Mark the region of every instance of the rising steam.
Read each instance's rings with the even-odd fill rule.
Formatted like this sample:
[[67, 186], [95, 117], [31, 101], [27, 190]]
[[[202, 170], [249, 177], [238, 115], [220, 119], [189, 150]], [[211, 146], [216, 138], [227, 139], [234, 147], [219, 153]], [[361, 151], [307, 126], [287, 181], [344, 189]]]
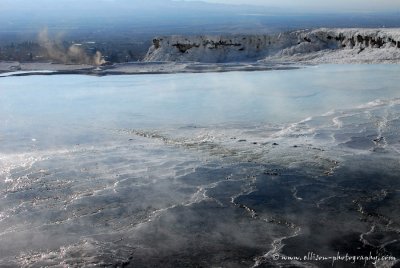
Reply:
[[61, 40], [50, 40], [48, 34], [48, 29], [44, 29], [40, 31], [38, 37], [39, 45], [43, 47], [46, 51], [49, 58], [53, 60], [61, 62], [65, 64], [69, 64], [73, 63], [78, 64], [85, 64], [96, 65], [98, 66], [104, 64], [105, 62], [100, 51], [96, 51], [95, 55], [91, 56], [87, 54], [85, 50], [81, 47], [75, 44], [72, 45], [67, 48], [62, 44]]

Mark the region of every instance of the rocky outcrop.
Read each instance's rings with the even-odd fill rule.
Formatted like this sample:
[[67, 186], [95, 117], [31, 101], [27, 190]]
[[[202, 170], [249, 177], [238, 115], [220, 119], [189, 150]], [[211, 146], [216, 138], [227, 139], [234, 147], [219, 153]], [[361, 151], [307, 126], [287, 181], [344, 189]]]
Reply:
[[[383, 55], [382, 57], [390, 57], [390, 53], [400, 51], [400, 29], [330, 29], [322, 28], [313, 30], [305, 30], [267, 35], [243, 35], [221, 36], [175, 36], [155, 38], [144, 60], [147, 61], [185, 61], [208, 62], [235, 62], [261, 60], [267, 58], [272, 58], [276, 59], [309, 54], [339, 52], [344, 50], [344, 54], [353, 53], [359, 54], [373, 51], [377, 55]], [[379, 49], [379, 53], [375, 52]], [[389, 54], [385, 53], [387, 50]]]
[[327, 49], [355, 49], [360, 52], [367, 48], [377, 49], [384, 48], [400, 48], [400, 29], [315, 29], [317, 30], [299, 32], [299, 38], [305, 40], [299, 42], [296, 46], [281, 49], [280, 55], [292, 55], [298, 53], [304, 53], [315, 52]]
[[192, 36], [188, 37], [182, 36], [158, 37], [153, 40], [153, 44], [149, 50], [144, 60], [147, 61], [185, 61], [208, 62], [222, 62], [245, 61], [250, 61], [257, 60], [280, 51], [282, 47], [288, 47], [296, 44], [297, 38], [293, 33], [286, 33], [278, 35], [243, 35], [221, 36]]

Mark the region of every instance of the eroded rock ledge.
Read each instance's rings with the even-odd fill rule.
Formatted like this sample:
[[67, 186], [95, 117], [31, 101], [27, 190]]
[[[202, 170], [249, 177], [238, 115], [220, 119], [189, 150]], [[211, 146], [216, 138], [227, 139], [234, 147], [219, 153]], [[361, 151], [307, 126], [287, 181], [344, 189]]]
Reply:
[[349, 60], [375, 62], [400, 62], [400, 29], [330, 29], [322, 28], [313, 30], [305, 30], [267, 35], [242, 35], [220, 36], [180, 36], [158, 37], [154, 39], [144, 61], [185, 61], [208, 62], [230, 62], [264, 60], [283, 60], [321, 62], [348, 62]]

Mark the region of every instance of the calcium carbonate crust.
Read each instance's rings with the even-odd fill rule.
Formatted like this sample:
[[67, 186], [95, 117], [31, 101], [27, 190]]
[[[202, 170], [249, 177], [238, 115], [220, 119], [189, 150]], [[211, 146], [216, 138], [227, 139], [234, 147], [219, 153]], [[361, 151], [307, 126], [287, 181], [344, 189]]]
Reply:
[[364, 29], [356, 28], [336, 29], [321, 28], [312, 30], [304, 30], [267, 35], [243, 35], [195, 36], [171, 36], [154, 38], [153, 43], [144, 59], [145, 62], [168, 61], [183, 62], [187, 61], [216, 63], [217, 62], [234, 62], [257, 61], [326, 63], [400, 63], [400, 29], [396, 28], [390, 29], [383, 28], [379, 29]]

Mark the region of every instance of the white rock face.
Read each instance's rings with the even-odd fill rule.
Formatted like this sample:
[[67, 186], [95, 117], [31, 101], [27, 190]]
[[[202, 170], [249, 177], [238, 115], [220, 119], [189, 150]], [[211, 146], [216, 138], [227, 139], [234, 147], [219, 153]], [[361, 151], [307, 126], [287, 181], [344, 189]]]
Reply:
[[400, 29], [330, 29], [323, 28], [312, 30], [306, 30], [269, 35], [243, 35], [221, 36], [175, 36], [154, 38], [152, 46], [143, 61], [172, 61], [219, 62], [233, 62], [262, 60], [267, 61], [298, 61], [319, 63], [328, 62], [336, 63], [347, 62], [400, 62]]
[[296, 33], [285, 33], [278, 35], [243, 35], [221, 36], [180, 36], [160, 37], [153, 39], [153, 45], [149, 50], [144, 60], [147, 61], [187, 61], [212, 62], [254, 61], [279, 52], [284, 47], [289, 47], [297, 44]]

